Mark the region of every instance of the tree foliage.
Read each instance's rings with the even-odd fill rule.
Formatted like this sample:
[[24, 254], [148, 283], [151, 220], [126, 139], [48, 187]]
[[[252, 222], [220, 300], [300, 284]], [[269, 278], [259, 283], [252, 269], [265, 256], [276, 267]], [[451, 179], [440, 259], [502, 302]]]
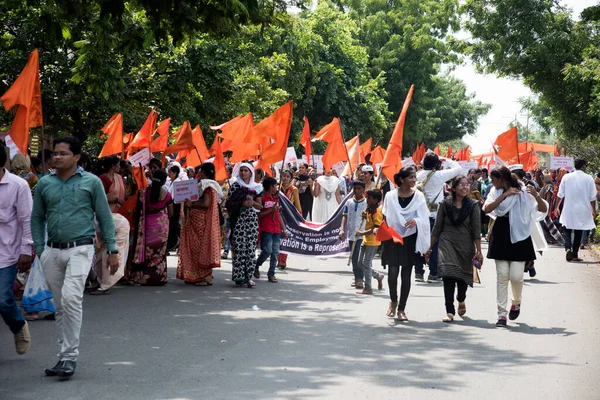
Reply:
[[[258, 121], [292, 98], [295, 102], [292, 138], [296, 143], [302, 128], [302, 116], [308, 116], [313, 132], [338, 115], [342, 122], [346, 140], [357, 134], [385, 145], [411, 83], [416, 87], [405, 129], [406, 142], [426, 141], [432, 143], [457, 139], [476, 130], [478, 118], [487, 112], [488, 106], [475, 101], [462, 82], [442, 72], [460, 60], [458, 49], [448, 34], [458, 27], [458, 6], [455, 0], [410, 0], [394, 2], [378, 0], [322, 1], [309, 11], [304, 0], [159, 1], [155, 0], [107, 0], [63, 2], [6, 0], [0, 4], [0, 24], [4, 32], [0, 37], [0, 92], [4, 92], [17, 76], [33, 48], [39, 48], [45, 130], [52, 135], [69, 133], [84, 139], [98, 136], [99, 130], [114, 112], [123, 112], [126, 132], [137, 131], [153, 106], [163, 118], [171, 117], [173, 128], [188, 120], [200, 126], [211, 141], [208, 125], [221, 123], [250, 111]], [[12, 117], [0, 110], [0, 125], [7, 125]], [[303, 10], [297, 14], [288, 13], [291, 5]]]

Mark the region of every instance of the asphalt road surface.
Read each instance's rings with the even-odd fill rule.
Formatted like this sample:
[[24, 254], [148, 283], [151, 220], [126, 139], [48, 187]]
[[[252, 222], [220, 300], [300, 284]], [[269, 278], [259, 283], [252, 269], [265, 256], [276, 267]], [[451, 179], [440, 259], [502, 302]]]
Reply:
[[[63, 382], [44, 376], [43, 369], [57, 363], [54, 321], [31, 322], [32, 347], [24, 357], [15, 354], [12, 336], [6, 327], [0, 335], [0, 399], [144, 399], [418, 399], [600, 399], [597, 382], [600, 375], [600, 267], [596, 262], [566, 263], [563, 250], [556, 247], [535, 262], [539, 275], [534, 279], [526, 277], [521, 316], [506, 328], [496, 328], [495, 266], [489, 259], [483, 264], [482, 283], [467, 292], [467, 316], [448, 325], [440, 321], [445, 314], [442, 284], [414, 283], [406, 310], [410, 321], [403, 324], [386, 317], [388, 287], [372, 296], [358, 296], [350, 285], [352, 276], [344, 258], [325, 259], [289, 256], [287, 271], [278, 274], [279, 284], [259, 280], [255, 289], [235, 288], [230, 281], [230, 260], [215, 272], [215, 284], [211, 287], [192, 287], [174, 279], [177, 258], [169, 257], [171, 282], [164, 287], [115, 287], [110, 296], [84, 296], [84, 319], [77, 372], [72, 380]], [[583, 256], [590, 261], [591, 255], [585, 250]]]

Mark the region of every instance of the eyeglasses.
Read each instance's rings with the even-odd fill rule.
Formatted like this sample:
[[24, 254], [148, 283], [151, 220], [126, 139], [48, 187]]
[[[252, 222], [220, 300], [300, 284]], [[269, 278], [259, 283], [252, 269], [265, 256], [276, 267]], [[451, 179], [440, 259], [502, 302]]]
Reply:
[[68, 152], [53, 152], [52, 155], [54, 157], [66, 157], [71, 155], [74, 153]]
[[470, 187], [471, 185], [467, 183], [468, 184], [462, 183], [461, 183], [456, 186], [458, 187]]

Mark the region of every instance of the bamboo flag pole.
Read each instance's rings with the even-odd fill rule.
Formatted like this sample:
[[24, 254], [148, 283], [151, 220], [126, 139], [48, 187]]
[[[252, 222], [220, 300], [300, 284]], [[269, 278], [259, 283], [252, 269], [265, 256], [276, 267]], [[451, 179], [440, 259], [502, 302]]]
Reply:
[[349, 156], [348, 150], [345, 142], [341, 124], [341, 120], [340, 123], [340, 131], [342, 138], [342, 142], [343, 142], [347, 157], [352, 178], [354, 176], [354, 172], [352, 168], [351, 162]]

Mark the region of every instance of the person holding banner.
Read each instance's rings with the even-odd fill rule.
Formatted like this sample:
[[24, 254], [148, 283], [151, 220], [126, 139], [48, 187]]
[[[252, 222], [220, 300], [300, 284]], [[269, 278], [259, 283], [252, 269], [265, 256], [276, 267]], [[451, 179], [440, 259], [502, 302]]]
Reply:
[[181, 230], [181, 237], [180, 254], [177, 269], [177, 279], [182, 279], [186, 283], [198, 286], [212, 286], [213, 274], [213, 268], [220, 268], [220, 231], [218, 206], [219, 208], [219, 198], [222, 194], [221, 188], [215, 180], [215, 166], [211, 163], [203, 163], [200, 169], [200, 180], [199, 187], [204, 188], [198, 201], [193, 202], [188, 199], [185, 203], [188, 212]]
[[[389, 266], [388, 282], [390, 294], [390, 301], [387, 313], [388, 317], [394, 317], [398, 312], [398, 321], [408, 321], [405, 309], [410, 291], [412, 270], [417, 257], [423, 256], [430, 246], [430, 226], [429, 217], [430, 213], [424, 194], [414, 188], [417, 181], [415, 169], [411, 167], [405, 167], [393, 176], [397, 189], [388, 192], [384, 200], [382, 211], [387, 224], [395, 229], [398, 234], [404, 238], [404, 244], [397, 243], [392, 240], [383, 241], [382, 264]], [[399, 302], [397, 291], [399, 274], [401, 279], [401, 289]]]
[[262, 185], [255, 182], [253, 165], [243, 161], [234, 168], [233, 175], [237, 179], [231, 185], [226, 204], [226, 208], [230, 218], [231, 232], [231, 243], [233, 256], [232, 263], [232, 281], [239, 286], [245, 285], [249, 288], [253, 288], [256, 284], [252, 279], [256, 265], [255, 252], [258, 239], [258, 212], [262, 207]]
[[[281, 172], [281, 191], [292, 203], [298, 212], [302, 215], [302, 210], [300, 201], [298, 188], [292, 184], [293, 176], [291, 171], [286, 169]], [[287, 254], [279, 253], [278, 260], [278, 268], [285, 269], [287, 264]]]
[[294, 185], [297, 187], [299, 196], [300, 203], [300, 207], [302, 211], [302, 215], [305, 220], [309, 220], [310, 219], [309, 215], [311, 214], [313, 206], [313, 194], [312, 190], [313, 184], [313, 180], [308, 174], [308, 164], [304, 163], [305, 164], [300, 164], [297, 177], [295, 178]]
[[136, 236], [136, 246], [130, 272], [129, 280], [132, 284], [148, 286], [163, 285], [168, 282], [166, 251], [169, 228], [169, 218], [173, 213], [172, 197], [164, 186], [167, 179], [167, 173], [162, 169], [154, 169], [152, 175], [152, 185], [148, 188], [141, 191], [140, 196], [141, 203], [139, 221]]

